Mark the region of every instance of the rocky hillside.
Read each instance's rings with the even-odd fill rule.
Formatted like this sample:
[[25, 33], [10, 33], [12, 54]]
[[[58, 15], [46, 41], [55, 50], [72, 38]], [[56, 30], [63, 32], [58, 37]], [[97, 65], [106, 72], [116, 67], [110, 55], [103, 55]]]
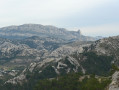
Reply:
[[[41, 66], [51, 62], [58, 61], [62, 58], [63, 58], [67, 55], [73, 54], [72, 53], [77, 51], [78, 52], [82, 52], [82, 46], [85, 46], [90, 44], [94, 42], [88, 41], [82, 41], [70, 42], [64, 39], [51, 37], [42, 37], [34, 36], [32, 37], [31, 37], [19, 40], [12, 40], [8, 39], [0, 38], [0, 79], [2, 82], [0, 85], [3, 85], [7, 80], [11, 80], [9, 82], [13, 81], [15, 83], [20, 80], [20, 81], [24, 80], [22, 81], [26, 80], [27, 71], [30, 69], [30, 72], [34, 71], [34, 67], [39, 64], [41, 63]], [[16, 78], [14, 79], [12, 80], [12, 78]], [[27, 69], [28, 67], [29, 69]], [[30, 67], [29, 66], [30, 64]], [[17, 81], [14, 81], [15, 80]]]
[[47, 37], [49, 38], [43, 38], [35, 36], [32, 37], [26, 38], [27, 39], [17, 40], [12, 40], [0, 38], [0, 64], [5, 66], [5, 65], [9, 66], [10, 65], [13, 67], [12, 65], [19, 65], [17, 66], [22, 65], [27, 64], [27, 65], [32, 62], [42, 60], [42, 57], [44, 57], [48, 56], [51, 52], [65, 44], [69, 42], [62, 39]]
[[68, 40], [78, 40], [85, 41], [83, 40], [88, 41], [93, 40], [94, 42], [95, 38], [89, 37], [82, 35], [80, 30], [78, 31], [69, 31], [63, 28], [58, 28], [53, 26], [47, 25], [46, 26], [38, 24], [23, 24], [25, 25], [15, 26], [11, 26], [0, 28], [0, 36], [4, 38], [19, 39], [21, 39], [34, 36], [47, 37], [52, 37], [52, 36], [56, 38], [60, 38]]
[[[6, 83], [10, 83], [15, 84], [19, 83], [28, 82], [28, 83], [33, 80], [38, 79], [49, 78], [53, 78], [57, 76], [58, 75], [63, 75], [72, 72], [80, 72], [84, 74], [95, 74], [99, 76], [106, 76], [110, 75], [110, 72], [112, 68], [112, 64], [114, 64], [118, 67], [119, 67], [119, 63], [118, 65], [119, 59], [118, 55], [119, 53], [119, 36], [114, 36], [116, 37], [111, 37], [102, 39], [94, 42], [94, 43], [91, 44], [91, 41], [90, 43], [80, 44], [76, 42], [74, 43], [68, 43], [68, 45], [67, 46], [63, 45], [63, 46], [58, 48], [48, 55], [49, 57], [42, 59], [44, 60], [37, 63], [34, 62], [30, 64], [30, 65], [28, 68], [24, 69], [24, 71], [16, 77], [7, 81]], [[113, 87], [112, 84], [109, 86]], [[65, 54], [68, 53], [69, 53], [69, 55]], [[72, 48], [73, 45], [73, 50]], [[83, 41], [82, 43], [84, 43]], [[66, 51], [65, 49], [66, 47]], [[111, 88], [110, 90], [112, 90]]]

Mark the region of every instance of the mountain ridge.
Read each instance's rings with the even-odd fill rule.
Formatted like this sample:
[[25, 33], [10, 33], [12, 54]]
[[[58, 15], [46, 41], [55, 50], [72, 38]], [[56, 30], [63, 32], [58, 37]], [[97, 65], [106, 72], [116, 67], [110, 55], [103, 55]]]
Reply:
[[16, 25], [11, 26], [7, 26], [7, 27], [0, 28], [0, 33], [1, 37], [6, 38], [17, 39], [21, 39], [33, 36], [39, 36], [43, 37], [52, 36], [60, 38], [63, 38], [69, 40], [73, 40], [88, 41], [93, 41], [97, 39], [92, 37], [82, 35], [80, 30], [76, 31], [68, 31], [67, 29], [63, 28], [58, 28], [54, 26], [50, 25], [33, 24], [24, 24], [22, 25], [18, 25], [14, 26]]

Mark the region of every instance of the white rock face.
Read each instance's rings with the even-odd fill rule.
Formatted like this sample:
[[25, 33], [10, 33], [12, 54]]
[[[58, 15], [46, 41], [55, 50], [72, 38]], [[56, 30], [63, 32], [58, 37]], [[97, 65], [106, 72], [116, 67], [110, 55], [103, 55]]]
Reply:
[[36, 65], [35, 61], [34, 63], [31, 63], [29, 69], [29, 70], [31, 73]]
[[[23, 71], [19, 76], [15, 77], [14, 78], [7, 81], [4, 83], [18, 84], [16, 83], [22, 84], [24, 80], [25, 81], [26, 81], [26, 77], [24, 72], [26, 71]], [[25, 68], [25, 70], [26, 70], [26, 69]]]
[[77, 50], [77, 48], [69, 46], [64, 45], [64, 46], [61, 47], [57, 49], [50, 54], [50, 56], [60, 57], [68, 55]]
[[61, 62], [58, 62], [57, 69], [64, 68], [59, 66], [62, 66], [67, 67], [67, 65]]
[[83, 47], [88, 46], [88, 44], [84, 45], [86, 44], [82, 45], [77, 46], [79, 45], [76, 46], [64, 45], [58, 48], [52, 52], [51, 53], [49, 56], [52, 57], [57, 57], [55, 58], [62, 57], [63, 57], [71, 54], [75, 52], [82, 53], [83, 51]]
[[119, 90], [119, 71], [117, 71], [113, 74], [112, 79], [112, 81], [110, 85], [109, 86], [109, 90]]

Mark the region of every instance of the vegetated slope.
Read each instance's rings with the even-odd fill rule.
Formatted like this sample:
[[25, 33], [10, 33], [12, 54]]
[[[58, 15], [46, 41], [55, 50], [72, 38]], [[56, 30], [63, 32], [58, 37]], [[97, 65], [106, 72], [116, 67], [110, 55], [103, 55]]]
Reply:
[[34, 89], [35, 90], [105, 90], [107, 89], [107, 85], [112, 81], [108, 78], [102, 77], [96, 77], [93, 75], [83, 75], [79, 73], [73, 73], [69, 74], [62, 76], [52, 79], [49, 80], [49, 79], [40, 80], [36, 85]]
[[[42, 61], [38, 63], [33, 63], [27, 68], [18, 76], [13, 79], [7, 81], [7, 83], [14, 83], [12, 84], [22, 83], [26, 81], [27, 81], [26, 83], [30, 84], [32, 88], [34, 85], [30, 83], [37, 83], [38, 80], [48, 78], [53, 78], [58, 76], [59, 75], [64, 75], [68, 73], [75, 72], [80, 72], [84, 74], [95, 74], [101, 76], [108, 76], [110, 75], [111, 67], [112, 69], [112, 64], [114, 64], [118, 66], [119, 59], [118, 55], [119, 43], [119, 36], [115, 36], [117, 37], [111, 37], [102, 39], [97, 41], [90, 45], [89, 44], [87, 45], [82, 46], [76, 50], [76, 51], [71, 54], [66, 56], [61, 59], [55, 59], [50, 61], [49, 59], [45, 59]], [[23, 77], [25, 78], [22, 78]]]

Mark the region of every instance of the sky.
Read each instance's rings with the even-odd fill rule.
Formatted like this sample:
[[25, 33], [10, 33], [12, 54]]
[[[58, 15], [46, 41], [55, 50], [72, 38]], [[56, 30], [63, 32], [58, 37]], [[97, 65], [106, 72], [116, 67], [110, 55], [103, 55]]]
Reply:
[[75, 30], [75, 31], [79, 29], [81, 30], [82, 34], [90, 36], [105, 36], [103, 37], [119, 35], [119, 0], [0, 0], [0, 27], [3, 27], [13, 25], [30, 24], [28, 23], [47, 25], [51, 25], [56, 26], [61, 28], [65, 28], [69, 30]]

